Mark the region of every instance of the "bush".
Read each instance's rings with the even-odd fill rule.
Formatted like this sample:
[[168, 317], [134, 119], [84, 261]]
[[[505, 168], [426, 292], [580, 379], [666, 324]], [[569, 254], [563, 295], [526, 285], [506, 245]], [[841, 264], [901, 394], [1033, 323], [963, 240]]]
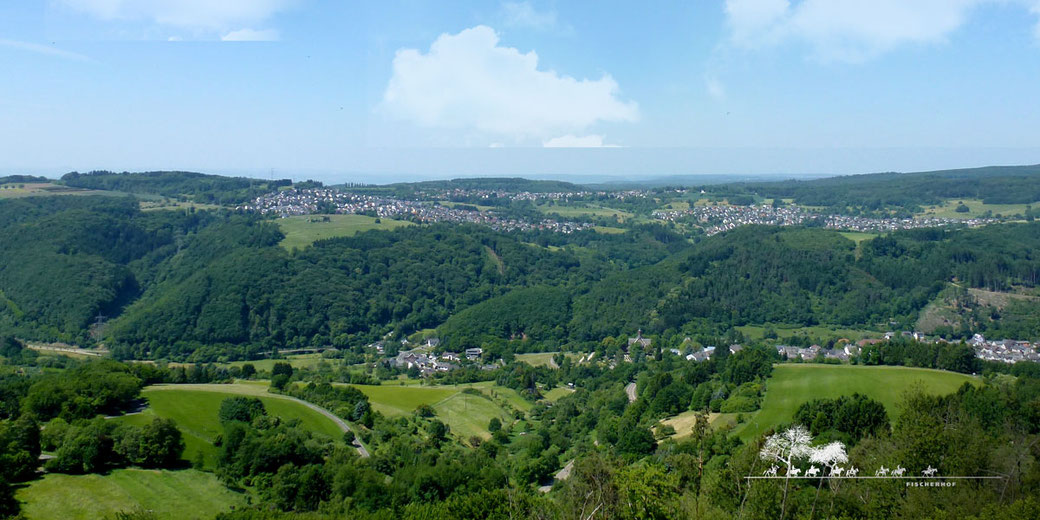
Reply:
[[266, 410], [262, 402], [258, 398], [252, 397], [237, 396], [224, 399], [221, 404], [218, 414], [219, 419], [223, 423], [234, 421], [238, 421], [250, 423], [255, 419], [267, 414]]

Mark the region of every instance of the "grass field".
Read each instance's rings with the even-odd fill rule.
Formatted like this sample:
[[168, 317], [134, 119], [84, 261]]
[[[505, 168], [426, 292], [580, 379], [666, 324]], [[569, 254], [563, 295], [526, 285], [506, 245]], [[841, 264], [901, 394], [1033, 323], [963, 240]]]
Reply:
[[862, 241], [875, 238], [880, 235], [875, 233], [857, 232], [839, 232], [839, 234], [853, 241], [858, 245]]
[[535, 207], [540, 211], [547, 214], [555, 213], [563, 217], [587, 216], [612, 217], [616, 216], [623, 221], [629, 219], [636, 215], [622, 210], [592, 205], [576, 205], [572, 206], [564, 205], [556, 205], [552, 206], [545, 204], [541, 204]]
[[733, 431], [744, 440], [754, 438], [773, 426], [791, 421], [798, 406], [815, 398], [831, 398], [859, 393], [881, 402], [885, 406], [890, 418], [894, 421], [904, 391], [912, 384], [920, 382], [926, 391], [935, 394], [946, 394], [956, 391], [964, 382], [977, 381], [973, 377], [957, 373], [934, 370], [903, 367], [834, 365], [795, 364], [778, 364], [768, 382], [761, 410], [753, 414], [745, 424]]
[[456, 394], [461, 391], [461, 387], [433, 387], [386, 385], [377, 386], [361, 385], [352, 385], [364, 393], [369, 399], [373, 409], [389, 417], [410, 414], [421, 404], [433, 405]]
[[90, 190], [59, 185], [51, 183], [9, 183], [0, 185], [0, 199], [15, 198], [35, 196], [60, 195], [121, 195], [121, 193], [95, 190]]
[[[342, 360], [332, 359], [325, 360], [320, 353], [313, 353], [308, 354], [290, 355], [285, 357], [285, 359], [265, 359], [245, 361], [236, 361], [224, 363], [216, 363], [217, 366], [228, 368], [234, 366], [240, 367], [246, 364], [252, 364], [257, 371], [269, 371], [273, 369], [274, 364], [279, 362], [288, 363], [294, 368], [314, 368], [324, 361], [337, 366]], [[193, 363], [180, 363], [172, 362], [167, 365], [173, 367], [190, 367], [194, 365]]]
[[[285, 218], [276, 220], [285, 237], [280, 245], [289, 250], [294, 248], [302, 249], [319, 240], [337, 237], [352, 236], [360, 232], [371, 230], [391, 230], [412, 223], [389, 219], [378, 219], [362, 215], [305, 215]], [[311, 220], [320, 220], [327, 216], [331, 222], [311, 222]]]
[[91, 520], [110, 517], [117, 512], [139, 510], [152, 511], [157, 519], [211, 519], [217, 514], [246, 503], [246, 496], [228, 490], [213, 474], [191, 470], [171, 471], [161, 470], [119, 469], [105, 475], [82, 475], [78, 476], [50, 474], [18, 490], [17, 497], [23, 504], [22, 512], [28, 520]]
[[572, 394], [575, 390], [565, 387], [560, 387], [554, 388], [543, 393], [544, 398], [549, 401], [554, 402], [565, 396]]
[[489, 439], [490, 435], [487, 429], [491, 418], [498, 417], [503, 423], [509, 423], [510, 419], [503, 409], [488, 398], [460, 392], [436, 403], [433, 407], [438, 418], [448, 425], [452, 432], [464, 439], [476, 436]]
[[626, 230], [622, 228], [613, 227], [605, 226], [593, 226], [593, 230], [599, 233], [604, 234], [621, 234], [626, 232]]
[[175, 420], [183, 435], [186, 447], [184, 458], [192, 461], [198, 452], [202, 452], [206, 458], [207, 467], [214, 467], [217, 450], [212, 443], [223, 430], [217, 416], [221, 402], [227, 397], [235, 395], [251, 395], [260, 398], [269, 414], [284, 419], [300, 419], [303, 427], [313, 432], [340, 440], [342, 433], [337, 425], [321, 414], [296, 402], [265, 393], [267, 386], [262, 384], [234, 384], [230, 385], [167, 385], [146, 387], [141, 393], [148, 401], [149, 407], [139, 414], [125, 416], [114, 419], [138, 425], [150, 422], [155, 415]]
[[[874, 331], [859, 329], [851, 329], [822, 325], [807, 327], [792, 327], [781, 324], [771, 325], [780, 339], [789, 338], [796, 335], [807, 335], [814, 338], [827, 338], [831, 337], [846, 338], [853, 341], [858, 341], [859, 339], [881, 337], [882, 333]], [[763, 325], [749, 325], [736, 328], [749, 339], [761, 340], [767, 327]]]
[[[696, 412], [691, 410], [661, 421], [661, 424], [672, 426], [677, 432], [670, 438], [680, 439], [691, 435], [693, 428], [696, 423]], [[737, 414], [731, 413], [710, 413], [708, 417], [708, 422], [712, 427], [717, 428], [727, 424], [734, 424]]]
[[[475, 435], [486, 438], [491, 434], [486, 430], [490, 419], [495, 416], [504, 422], [510, 421], [507, 410], [511, 407], [526, 412], [534, 406], [513, 389], [499, 386], [490, 381], [453, 386], [417, 386], [413, 384], [400, 385], [390, 384], [377, 386], [353, 385], [368, 396], [373, 409], [389, 417], [411, 414], [421, 403], [432, 406], [438, 418], [447, 424], [451, 430], [465, 439]], [[474, 388], [481, 391], [486, 397], [461, 392], [467, 388]], [[568, 389], [556, 389], [551, 391], [554, 400], [562, 397], [557, 390], [569, 393]]]
[[198, 210], [211, 210], [220, 209], [221, 206], [212, 204], [188, 202], [153, 200], [141, 200], [140, 207], [142, 211], [177, 210], [193, 209]]
[[[1027, 204], [986, 204], [977, 199], [950, 199], [943, 204], [935, 206], [930, 206], [923, 208], [923, 212], [918, 215], [922, 216], [965, 219], [979, 216], [986, 211], [992, 211], [993, 215], [999, 214], [1005, 216], [1025, 213]], [[971, 210], [966, 213], [957, 213], [955, 210], [961, 202]], [[1031, 205], [1036, 208], [1040, 208], [1040, 201]]]

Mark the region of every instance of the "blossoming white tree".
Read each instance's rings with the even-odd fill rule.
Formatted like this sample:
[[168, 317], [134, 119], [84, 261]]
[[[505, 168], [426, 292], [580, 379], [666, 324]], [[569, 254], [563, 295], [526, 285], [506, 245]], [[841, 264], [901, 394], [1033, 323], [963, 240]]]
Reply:
[[814, 451], [810, 445], [812, 437], [805, 427], [799, 425], [790, 428], [783, 432], [776, 433], [767, 438], [760, 452], [760, 456], [763, 460], [779, 462], [786, 466], [786, 475], [782, 505], [781, 519], [786, 512], [786, 500], [788, 491], [789, 479], [794, 475], [792, 471], [794, 463], [799, 459], [810, 455]]
[[794, 462], [803, 457], [811, 455], [813, 450], [810, 444], [813, 438], [805, 427], [799, 425], [782, 432], [774, 434], [767, 438], [765, 443], [760, 452], [760, 456], [763, 460], [779, 462], [785, 465], [789, 476]]

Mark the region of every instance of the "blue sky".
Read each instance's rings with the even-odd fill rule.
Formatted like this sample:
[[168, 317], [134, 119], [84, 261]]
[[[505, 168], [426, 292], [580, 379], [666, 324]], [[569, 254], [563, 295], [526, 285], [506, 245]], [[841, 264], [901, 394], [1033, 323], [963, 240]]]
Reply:
[[855, 173], [1040, 162], [1040, 0], [757, 0], [629, 2], [587, 1], [480, 2], [277, 0], [7, 0], [0, 7], [0, 172], [58, 174], [73, 170], [189, 169], [216, 173], [270, 175], [373, 182], [454, 175], [604, 176], [627, 178], [698, 174]]

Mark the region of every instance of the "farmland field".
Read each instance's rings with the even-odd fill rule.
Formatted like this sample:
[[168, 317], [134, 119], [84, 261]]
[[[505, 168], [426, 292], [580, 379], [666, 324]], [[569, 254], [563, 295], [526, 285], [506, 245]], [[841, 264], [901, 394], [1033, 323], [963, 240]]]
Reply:
[[[487, 425], [492, 417], [497, 417], [504, 422], [508, 422], [510, 408], [526, 412], [534, 406], [513, 389], [496, 385], [491, 381], [453, 386], [378, 385], [353, 385], [368, 396], [373, 409], [389, 417], [411, 414], [421, 404], [431, 405], [438, 418], [450, 427], [451, 431], [465, 439], [473, 436], [488, 437]], [[549, 390], [553, 400], [558, 399], [571, 391], [563, 389]], [[484, 396], [462, 393], [467, 387], [479, 390]]]
[[[852, 329], [823, 325], [807, 327], [793, 327], [781, 324], [771, 325], [781, 339], [789, 338], [795, 335], [802, 334], [817, 338], [846, 338], [853, 341], [865, 338], [874, 338], [881, 337], [882, 333], [874, 331], [859, 329]], [[748, 325], [736, 327], [747, 338], [755, 340], [761, 340], [768, 326], [764, 325]]]
[[157, 519], [207, 519], [246, 503], [246, 496], [228, 490], [213, 474], [190, 470], [170, 471], [164, 470], [119, 469], [104, 475], [75, 475], [49, 474], [17, 491], [17, 498], [23, 503], [22, 512], [28, 520], [66, 519], [71, 520], [109, 518], [118, 512], [139, 510], [152, 511]]
[[622, 210], [592, 205], [570, 206], [563, 206], [557, 205], [551, 206], [543, 204], [535, 207], [543, 213], [549, 214], [554, 213], [564, 217], [587, 216], [614, 217], [615, 216], [622, 220], [632, 218], [634, 214]]
[[[1005, 216], [1025, 213], [1027, 204], [986, 204], [977, 199], [951, 199], [940, 205], [925, 207], [919, 216], [930, 217], [938, 217], [964, 219], [976, 217], [987, 211], [992, 211], [993, 215], [999, 214]], [[959, 213], [955, 211], [961, 202], [971, 210], [965, 213]], [[1040, 201], [1031, 205], [1040, 209]]]
[[[278, 219], [277, 222], [285, 237], [279, 245], [290, 250], [294, 248], [303, 249], [318, 240], [339, 237], [352, 236], [360, 232], [371, 230], [390, 230], [407, 225], [411, 225], [410, 222], [387, 219], [378, 219], [368, 216], [352, 215], [304, 215]], [[320, 220], [327, 216], [330, 222], [312, 222], [311, 220]]]
[[859, 393], [883, 403], [891, 419], [895, 419], [903, 392], [912, 384], [920, 382], [928, 393], [945, 394], [955, 392], [964, 382], [973, 382], [977, 379], [968, 375], [936, 370], [902, 367], [798, 364], [778, 364], [768, 382], [761, 410], [753, 414], [747, 422], [733, 431], [743, 439], [753, 438], [773, 426], [791, 421], [798, 406], [815, 398], [831, 398]]
[[338, 426], [325, 416], [299, 403], [266, 393], [266, 385], [252, 384], [236, 384], [232, 385], [167, 385], [146, 387], [141, 394], [148, 400], [149, 406], [139, 414], [120, 417], [116, 420], [140, 425], [150, 422], [155, 415], [175, 420], [183, 435], [186, 447], [184, 458], [192, 461], [198, 452], [202, 452], [206, 459], [206, 467], [214, 467], [217, 449], [212, 444], [223, 430], [217, 416], [221, 402], [226, 398], [235, 395], [250, 395], [261, 398], [269, 415], [286, 419], [300, 419], [303, 427], [313, 432], [339, 439], [342, 434]]
[[860, 242], [878, 237], [880, 235], [876, 233], [858, 232], [839, 232], [839, 234], [853, 241], [858, 245]]
[[364, 393], [369, 399], [373, 409], [389, 417], [410, 414], [420, 405], [424, 404], [431, 405], [448, 398], [460, 392], [462, 388], [447, 387], [402, 386], [389, 384], [377, 386], [363, 385], [351, 385]]

